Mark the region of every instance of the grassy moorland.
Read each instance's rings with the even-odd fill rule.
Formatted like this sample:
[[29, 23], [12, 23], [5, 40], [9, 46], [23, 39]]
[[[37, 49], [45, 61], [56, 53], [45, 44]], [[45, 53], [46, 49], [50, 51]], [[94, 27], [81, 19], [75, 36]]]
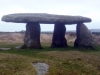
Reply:
[[36, 72], [35, 68], [30, 64], [33, 62], [44, 62], [48, 64], [49, 64], [50, 67], [49, 70], [48, 74], [45, 75], [100, 75], [100, 47], [98, 46], [96, 46], [96, 50], [82, 49], [74, 48], [72, 43], [72, 41], [67, 44], [71, 45], [67, 48], [49, 48], [50, 44], [51, 43], [47, 44], [48, 43], [42, 44], [43, 48], [44, 49], [24, 49], [26, 50], [15, 49], [16, 46], [22, 45], [23, 44], [19, 44], [11, 43], [13, 44], [5, 43], [0, 43], [0, 47], [9, 47], [12, 49], [7, 51], [0, 50], [0, 75], [37, 75]]

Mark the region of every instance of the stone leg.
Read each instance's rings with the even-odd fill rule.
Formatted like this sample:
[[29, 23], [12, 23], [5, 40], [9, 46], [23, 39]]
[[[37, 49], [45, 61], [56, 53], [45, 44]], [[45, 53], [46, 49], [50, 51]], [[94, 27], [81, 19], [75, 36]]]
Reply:
[[24, 40], [24, 44], [21, 48], [21, 49], [28, 48], [33, 48], [40, 49], [41, 48], [40, 39], [40, 27], [39, 23], [35, 23], [29, 22], [31, 23], [27, 23], [26, 28], [25, 36]]
[[76, 29], [77, 38], [76, 39], [74, 43], [74, 47], [83, 47], [91, 49], [95, 48], [94, 47], [94, 42], [92, 34], [88, 29], [83, 23], [78, 23]]
[[53, 35], [51, 47], [53, 48], [56, 47], [67, 47], [68, 46], [67, 43], [67, 39], [66, 41], [65, 36], [66, 28], [64, 24], [58, 23], [60, 24], [55, 24]]

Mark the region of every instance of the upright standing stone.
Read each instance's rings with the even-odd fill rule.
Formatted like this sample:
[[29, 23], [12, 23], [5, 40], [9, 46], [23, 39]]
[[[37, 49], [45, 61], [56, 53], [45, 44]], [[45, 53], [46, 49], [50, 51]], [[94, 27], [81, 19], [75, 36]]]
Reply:
[[27, 23], [26, 27], [26, 31], [24, 41], [24, 45], [21, 47], [22, 49], [27, 47], [28, 48], [39, 48], [37, 49], [41, 48], [40, 39], [40, 27], [39, 23], [35, 23], [29, 22], [31, 23]]
[[51, 47], [67, 47], [67, 42], [65, 38], [65, 35], [66, 29], [65, 25], [61, 23], [56, 23], [58, 24], [55, 24], [53, 35]]
[[77, 26], [76, 31], [77, 35], [77, 39], [75, 40], [74, 45], [76, 47], [84, 47], [93, 49], [94, 47], [94, 43], [92, 34], [88, 29], [83, 23], [78, 23]]

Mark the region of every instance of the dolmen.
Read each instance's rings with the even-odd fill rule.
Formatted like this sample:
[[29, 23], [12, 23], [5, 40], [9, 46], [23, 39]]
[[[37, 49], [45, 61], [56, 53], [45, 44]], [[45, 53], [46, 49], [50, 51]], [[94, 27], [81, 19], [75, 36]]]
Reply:
[[92, 34], [91, 33], [85, 25], [84, 23], [91, 22], [92, 20], [90, 18], [79, 16], [62, 15], [49, 14], [45, 13], [17, 13], [15, 14], [11, 14], [5, 15], [2, 17], [2, 21], [8, 22], [21, 23], [26, 23], [26, 29], [24, 41], [24, 45], [20, 48], [24, 49], [29, 48], [41, 49], [42, 47], [41, 48], [40, 37], [40, 33], [41, 31], [40, 24], [54, 24], [54, 29], [53, 36], [52, 40], [51, 47], [55, 48], [56, 46], [56, 48], [59, 47], [68, 47], [66, 38], [65, 37], [66, 29], [65, 25], [68, 25], [77, 24], [76, 29], [76, 33], [77, 37], [74, 43], [74, 47], [79, 47], [92, 48], [94, 47], [94, 43]]

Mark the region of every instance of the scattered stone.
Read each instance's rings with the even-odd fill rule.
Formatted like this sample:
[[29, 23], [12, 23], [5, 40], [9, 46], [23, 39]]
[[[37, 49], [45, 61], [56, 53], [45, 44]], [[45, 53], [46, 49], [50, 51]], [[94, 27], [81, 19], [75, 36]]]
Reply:
[[45, 63], [37, 62], [39, 63], [32, 63], [33, 67], [35, 67], [37, 71], [37, 75], [44, 75], [48, 73], [49, 65]]
[[60, 23], [62, 24], [58, 23], [60, 24], [55, 24], [53, 35], [51, 47], [53, 48], [56, 47], [67, 47], [68, 45], [67, 46], [67, 41], [65, 37], [66, 28], [64, 24]]
[[9, 50], [12, 48], [0, 48], [0, 50], [6, 50], [4, 51]]
[[47, 24], [48, 23], [53, 24], [58, 23], [71, 24], [77, 24], [79, 22], [91, 22], [91, 19], [86, 17], [79, 16], [75, 16], [63, 15], [58, 15], [43, 13], [20, 13], [18, 14], [13, 14], [5, 15], [2, 17], [2, 21], [10, 22], [23, 23], [33, 22], [42, 23], [46, 23]]
[[74, 43], [74, 46], [77, 47], [83, 47], [93, 49], [94, 47], [94, 42], [92, 34], [88, 29], [83, 23], [79, 23], [78, 25], [77, 23], [77, 30], [76, 28], [77, 37]]
[[22, 46], [18, 46], [14, 48], [19, 49], [22, 48], [20, 47]]

